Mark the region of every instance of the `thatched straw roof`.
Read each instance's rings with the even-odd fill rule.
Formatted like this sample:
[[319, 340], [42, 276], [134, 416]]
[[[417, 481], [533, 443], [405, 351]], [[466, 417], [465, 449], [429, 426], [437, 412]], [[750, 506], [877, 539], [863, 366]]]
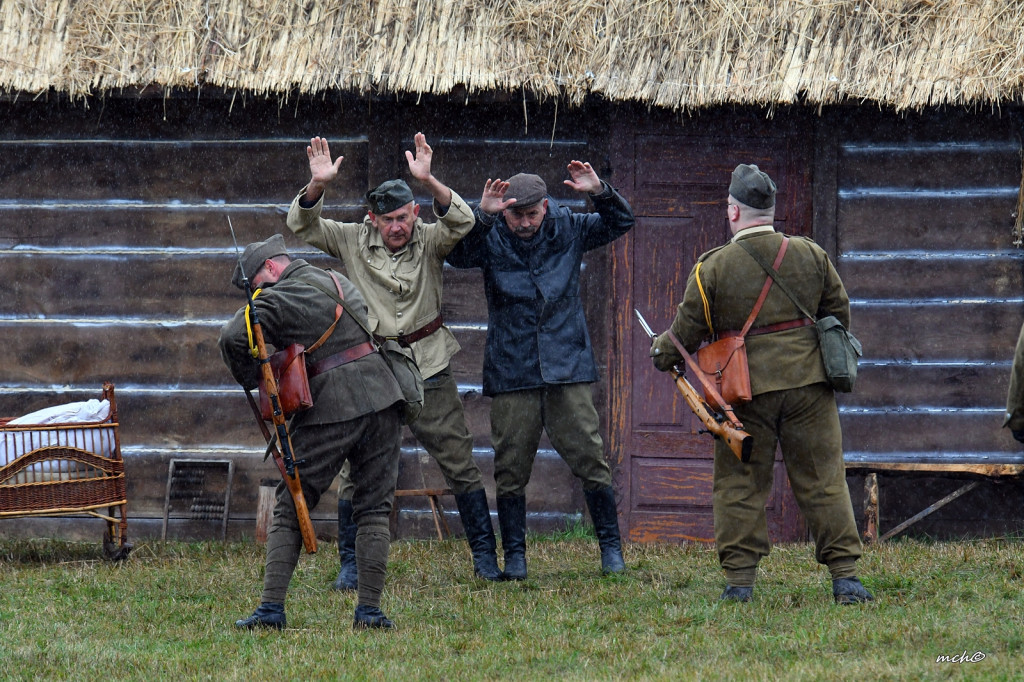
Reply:
[[0, 4], [0, 91], [32, 93], [55, 91], [79, 97], [128, 87], [196, 88], [201, 85], [275, 96], [326, 91], [445, 94], [460, 86], [470, 94], [495, 90], [522, 92], [579, 103], [590, 94], [677, 109], [690, 109], [725, 103], [776, 104], [800, 101], [815, 104], [870, 101], [903, 109], [932, 105], [994, 103], [1019, 98], [1024, 74], [1024, 2], [1017, 0], [444, 0], [3, 0]]

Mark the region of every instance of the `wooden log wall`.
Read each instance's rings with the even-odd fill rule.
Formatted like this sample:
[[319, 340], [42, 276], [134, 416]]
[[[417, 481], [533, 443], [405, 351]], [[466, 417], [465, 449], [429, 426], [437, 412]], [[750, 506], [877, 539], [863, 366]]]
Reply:
[[[873, 461], [992, 465], [1024, 462], [1021, 446], [1001, 427], [1014, 347], [1024, 316], [1024, 252], [1011, 244], [1022, 169], [1020, 118], [1009, 112], [973, 113], [948, 110], [902, 115], [850, 108], [830, 111], [819, 121], [819, 160], [815, 180], [816, 238], [831, 250], [852, 300], [852, 330], [865, 346], [856, 391], [840, 398], [845, 452], [850, 467], [870, 466]], [[1006, 502], [1024, 492], [1021, 482], [991, 480], [909, 530], [949, 537], [1016, 531], [1021, 527], [1019, 504]], [[883, 530], [913, 515], [962, 484], [944, 477], [881, 477]], [[862, 496], [859, 476], [850, 477], [855, 498]]]
[[[559, 112], [554, 105], [519, 101], [470, 106], [459, 100], [404, 101], [321, 98], [282, 102], [190, 94], [180, 98], [115, 97], [84, 103], [10, 98], [0, 103], [0, 260], [6, 291], [0, 299], [0, 337], [5, 351], [0, 376], [0, 414], [13, 417], [45, 406], [98, 396], [103, 380], [115, 382], [128, 483], [129, 532], [133, 538], [159, 536], [169, 461], [173, 458], [231, 459], [236, 467], [231, 500], [229, 537], [253, 536], [259, 480], [276, 473], [262, 458], [263, 443], [242, 393], [223, 366], [216, 345], [218, 330], [243, 300], [228, 281], [236, 258], [226, 219], [230, 216], [241, 244], [282, 232], [294, 254], [326, 267], [337, 263], [291, 236], [284, 223], [288, 204], [309, 178], [304, 148], [313, 134], [329, 137], [332, 153], [345, 155], [341, 177], [327, 197], [326, 216], [360, 221], [365, 190], [391, 177], [409, 177], [404, 155], [416, 131], [423, 131], [434, 150], [434, 173], [475, 205], [486, 179], [528, 170], [546, 177], [552, 194], [581, 211], [588, 205], [561, 184], [568, 161], [578, 157], [603, 167], [606, 155], [589, 141], [592, 119], [586, 112]], [[480, 393], [486, 309], [480, 272], [447, 269], [443, 314], [464, 349], [453, 362], [493, 510], [494, 489], [487, 400]], [[581, 490], [563, 462], [545, 442], [538, 456], [528, 494], [531, 530], [553, 529], [579, 517], [583, 507]], [[443, 487], [439, 469], [406, 432], [400, 487]], [[85, 519], [33, 519], [0, 524], [0, 534], [92, 534], [94, 525]], [[429, 537], [433, 530], [426, 500], [404, 499], [399, 535]], [[219, 537], [219, 522], [172, 517], [168, 537]], [[319, 534], [335, 537], [335, 496], [327, 495], [313, 514]], [[607, 257], [600, 252], [588, 260], [583, 287], [601, 286]], [[587, 298], [590, 319], [603, 320], [604, 296]], [[602, 359], [605, 342], [603, 325], [591, 324], [596, 348]], [[442, 498], [454, 530], [460, 531], [453, 498]], [[411, 182], [429, 220], [429, 196]]]

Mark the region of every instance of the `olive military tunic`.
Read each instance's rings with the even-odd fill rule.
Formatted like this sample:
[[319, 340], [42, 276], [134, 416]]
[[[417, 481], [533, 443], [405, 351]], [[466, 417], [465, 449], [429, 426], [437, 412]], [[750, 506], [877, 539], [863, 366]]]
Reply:
[[[369, 328], [376, 335], [390, 337], [414, 333], [441, 315], [443, 266], [446, 255], [474, 226], [473, 213], [463, 199], [453, 191], [451, 205], [436, 223], [426, 223], [417, 217], [409, 242], [393, 254], [385, 245], [378, 230], [368, 216], [360, 223], [339, 222], [321, 217], [324, 195], [311, 206], [304, 204], [305, 189], [292, 201], [287, 221], [288, 226], [298, 237], [342, 261], [348, 274], [365, 297], [368, 305]], [[466, 424], [463, 405], [450, 366], [451, 359], [461, 348], [448, 327], [443, 325], [437, 331], [411, 343], [409, 347], [424, 379], [424, 398], [422, 411], [410, 428], [416, 438], [437, 462], [450, 488], [457, 495], [483, 489], [482, 475], [472, 455], [472, 437]], [[347, 497], [349, 487], [343, 476], [341, 495]], [[441, 208], [435, 203], [433, 209], [437, 215]]]
[[[845, 478], [840, 427], [834, 393], [827, 383], [813, 325], [746, 337], [753, 401], [732, 407], [755, 443], [749, 464], [742, 464], [720, 439], [715, 444], [713, 501], [716, 543], [720, 561], [732, 586], [753, 585], [754, 569], [770, 549], [764, 506], [772, 487], [776, 442], [780, 445], [796, 499], [815, 539], [817, 560], [829, 566], [835, 578], [852, 576], [854, 561], [862, 551]], [[784, 237], [769, 225], [743, 229], [728, 244], [705, 253], [698, 259], [700, 283], [707, 300], [706, 308], [696, 278], [698, 267], [693, 268], [671, 329], [691, 354], [714, 332], [741, 330], [767, 278], [763, 269], [736, 241], [744, 239], [768, 262], [774, 261]], [[778, 272], [805, 308], [821, 316], [834, 315], [848, 328], [850, 323], [849, 298], [826, 253], [810, 239], [793, 236]], [[752, 329], [802, 318], [797, 307], [780, 287], [772, 286]], [[654, 340], [655, 366], [664, 371], [682, 359], [666, 333]]]

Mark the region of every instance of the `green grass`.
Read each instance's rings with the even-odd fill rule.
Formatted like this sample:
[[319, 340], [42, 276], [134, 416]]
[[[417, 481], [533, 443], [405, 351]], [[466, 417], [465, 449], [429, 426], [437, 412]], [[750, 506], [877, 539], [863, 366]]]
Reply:
[[[1024, 663], [1024, 541], [1019, 538], [937, 543], [901, 539], [868, 549], [858, 568], [863, 581], [876, 595], [875, 603], [844, 608], [832, 604], [827, 571], [814, 563], [810, 545], [779, 545], [763, 563], [752, 604], [722, 604], [717, 599], [723, 585], [713, 548], [705, 546], [627, 545], [627, 574], [600, 578], [596, 544], [584, 526], [561, 534], [529, 537], [529, 581], [490, 584], [472, 578], [468, 549], [463, 541], [399, 541], [393, 545], [383, 609], [399, 624], [396, 632], [352, 632], [353, 594], [329, 590], [337, 568], [335, 546], [324, 542], [318, 555], [303, 556], [293, 579], [287, 605], [289, 628], [283, 632], [239, 632], [231, 624], [257, 606], [264, 549], [254, 543], [139, 542], [128, 561], [115, 565], [102, 561], [99, 543], [0, 540], [0, 679], [91, 680], [310, 680], [314, 679], [499, 680], [727, 679], [732, 680], [1021, 679]], [[975, 662], [936, 662], [938, 656], [960, 656], [965, 652], [986, 656]]]

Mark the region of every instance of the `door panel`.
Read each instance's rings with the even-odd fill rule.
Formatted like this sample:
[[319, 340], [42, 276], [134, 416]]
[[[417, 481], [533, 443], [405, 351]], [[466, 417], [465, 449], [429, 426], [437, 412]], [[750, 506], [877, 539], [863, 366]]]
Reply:
[[[774, 122], [769, 133], [743, 115], [729, 113], [678, 123], [646, 119], [646, 126], [627, 120], [617, 127], [614, 166], [628, 170], [628, 178], [617, 178], [637, 217], [636, 227], [613, 247], [615, 326], [612, 359], [610, 445], [620, 466], [617, 473], [626, 535], [631, 541], [713, 541], [712, 487], [713, 441], [689, 409], [670, 377], [655, 370], [648, 355], [649, 340], [634, 318], [633, 308], [640, 310], [656, 333], [669, 327], [698, 255], [726, 241], [729, 235], [725, 212], [728, 184], [732, 169], [739, 163], [756, 163], [778, 183], [777, 228], [793, 235], [810, 233], [809, 174], [797, 124]], [[803, 539], [806, 533], [791, 492], [783, 463], [777, 454], [774, 488], [767, 504], [770, 535], [777, 541]], [[724, 136], [721, 131], [742, 130], [737, 136]]]

